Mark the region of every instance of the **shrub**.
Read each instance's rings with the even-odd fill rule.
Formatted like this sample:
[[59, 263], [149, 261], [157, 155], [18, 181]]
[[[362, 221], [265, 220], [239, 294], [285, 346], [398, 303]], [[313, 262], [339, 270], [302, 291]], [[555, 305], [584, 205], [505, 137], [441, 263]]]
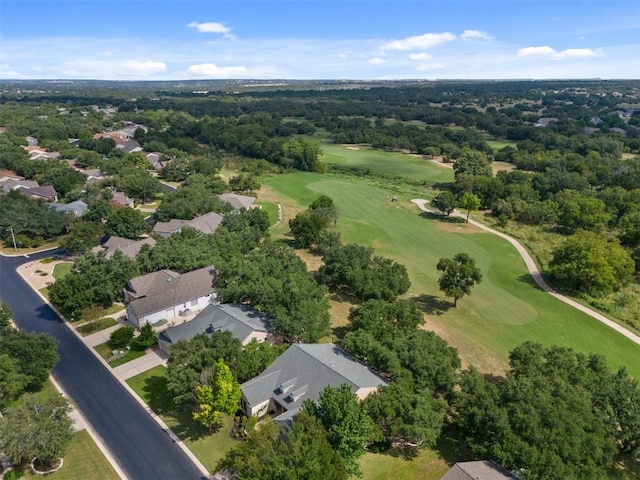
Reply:
[[124, 326], [117, 329], [111, 333], [109, 342], [110, 346], [116, 348], [125, 346], [130, 343], [133, 337], [134, 333], [134, 328], [129, 326]]

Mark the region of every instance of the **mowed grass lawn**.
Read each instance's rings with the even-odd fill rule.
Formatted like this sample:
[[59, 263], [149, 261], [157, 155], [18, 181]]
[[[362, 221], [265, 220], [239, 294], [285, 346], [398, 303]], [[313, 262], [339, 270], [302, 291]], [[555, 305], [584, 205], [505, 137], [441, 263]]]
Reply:
[[64, 456], [64, 465], [59, 471], [45, 475], [37, 475], [25, 470], [25, 474], [23, 478], [31, 480], [45, 478], [49, 480], [117, 480], [120, 478], [113, 469], [86, 430], [83, 430], [75, 433], [68, 447]]
[[157, 366], [147, 371], [130, 378], [126, 381], [130, 386], [186, 445], [189, 449], [210, 472], [215, 471], [216, 465], [225, 455], [231, 449], [238, 444], [230, 435], [233, 425], [233, 419], [225, 414], [223, 426], [217, 431], [210, 433], [192, 420], [190, 412], [173, 412], [172, 400], [167, 390], [166, 370], [165, 366]]
[[53, 270], [52, 275], [54, 279], [59, 280], [63, 278], [70, 273], [73, 263], [67, 262], [62, 262], [55, 265]]
[[[534, 285], [522, 259], [508, 242], [466, 224], [443, 221], [440, 216], [422, 214], [409, 198], [400, 198], [396, 204], [388, 201], [389, 192], [356, 180], [345, 180], [327, 175], [304, 173], [296, 173], [269, 178], [265, 185], [283, 197], [283, 202], [296, 203], [305, 207], [320, 194], [326, 194], [336, 202], [340, 215], [337, 227], [345, 241], [373, 246], [377, 253], [394, 259], [407, 267], [412, 283], [408, 296], [418, 299], [427, 316], [426, 328], [434, 330], [457, 348], [465, 364], [473, 364], [483, 371], [496, 373], [506, 369], [509, 351], [524, 341], [532, 340], [547, 346], [556, 345], [566, 346], [585, 353], [595, 352], [603, 354], [614, 369], [624, 364], [635, 378], [640, 378], [640, 347], [599, 322], [546, 294]], [[483, 282], [472, 290], [472, 295], [461, 300], [457, 309], [449, 308], [450, 300], [443, 297], [437, 286], [438, 272], [435, 267], [440, 257], [450, 257], [459, 252], [465, 252], [475, 259], [484, 276]]]
[[394, 175], [405, 176], [414, 180], [425, 180], [433, 182], [448, 182], [453, 181], [453, 171], [448, 168], [436, 165], [435, 163], [418, 156], [378, 150], [363, 146], [342, 145], [323, 142], [321, 146], [323, 153], [322, 161], [328, 164], [339, 164], [366, 168], [372, 171]]

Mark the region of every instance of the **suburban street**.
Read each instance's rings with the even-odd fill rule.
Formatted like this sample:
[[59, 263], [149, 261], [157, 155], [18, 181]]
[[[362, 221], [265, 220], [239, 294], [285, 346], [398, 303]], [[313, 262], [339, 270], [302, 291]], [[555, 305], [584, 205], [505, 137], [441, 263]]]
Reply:
[[22, 330], [47, 333], [58, 340], [60, 360], [53, 370], [54, 377], [73, 401], [109, 450], [128, 478], [133, 480], [160, 479], [202, 479], [202, 473], [142, 407], [61, 320], [56, 314], [24, 281], [15, 270], [20, 264], [53, 255], [51, 251], [24, 257], [0, 257], [0, 299], [13, 309], [15, 324]]

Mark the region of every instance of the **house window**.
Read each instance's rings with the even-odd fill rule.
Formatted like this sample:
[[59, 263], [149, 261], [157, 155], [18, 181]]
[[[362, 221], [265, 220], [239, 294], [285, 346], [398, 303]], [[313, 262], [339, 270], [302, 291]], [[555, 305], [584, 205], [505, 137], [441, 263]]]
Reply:
[[192, 305], [190, 306], [197, 306], [198, 304], [198, 300], [196, 299], [194, 300], [192, 300], [190, 304]]

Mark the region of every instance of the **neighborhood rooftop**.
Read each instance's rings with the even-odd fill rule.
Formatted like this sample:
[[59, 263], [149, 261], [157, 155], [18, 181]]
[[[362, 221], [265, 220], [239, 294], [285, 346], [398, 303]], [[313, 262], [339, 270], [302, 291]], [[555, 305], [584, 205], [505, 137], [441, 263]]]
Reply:
[[240, 304], [219, 304], [206, 306], [196, 317], [189, 321], [168, 329], [161, 333], [160, 340], [172, 345], [181, 340], [189, 340], [198, 334], [205, 333], [209, 335], [216, 331], [229, 331], [233, 337], [243, 342], [250, 339], [255, 332], [269, 332], [272, 328], [267, 315]]
[[513, 480], [517, 478], [501, 466], [491, 460], [480, 461], [460, 462], [455, 464], [440, 480]]
[[250, 414], [255, 416], [257, 407], [269, 401], [275, 402], [279, 413], [288, 413], [284, 418], [275, 417], [279, 421], [288, 418], [300, 408], [305, 399], [317, 400], [323, 389], [328, 386], [337, 387], [343, 384], [348, 384], [353, 392], [362, 398], [381, 386], [387, 384], [386, 380], [376, 374], [366, 366], [360, 363], [341, 349], [330, 343], [324, 344], [293, 344], [270, 366], [259, 376], [241, 385], [241, 389]]

